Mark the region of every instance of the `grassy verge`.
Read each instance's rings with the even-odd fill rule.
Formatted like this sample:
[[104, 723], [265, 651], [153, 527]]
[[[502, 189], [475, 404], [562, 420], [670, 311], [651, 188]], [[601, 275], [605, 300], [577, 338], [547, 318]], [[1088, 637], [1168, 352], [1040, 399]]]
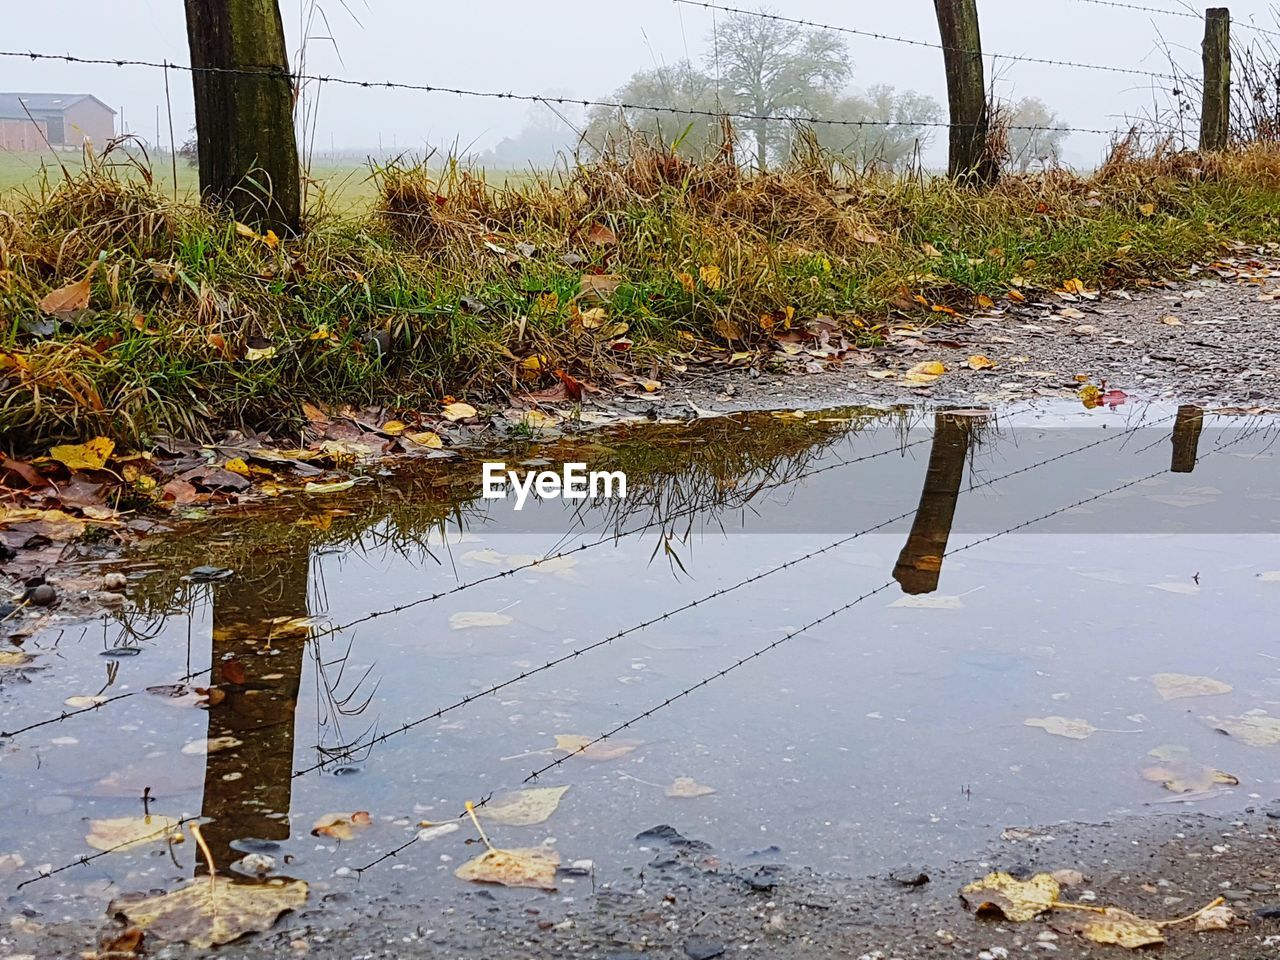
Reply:
[[[982, 301], [1055, 288], [1071, 277], [1106, 286], [1162, 275], [1214, 250], [1223, 240], [1270, 241], [1280, 228], [1280, 152], [1260, 147], [1220, 156], [1131, 157], [1120, 151], [1094, 176], [1058, 172], [1007, 180], [982, 194], [939, 180], [836, 176], [822, 160], [757, 177], [716, 161], [697, 165], [645, 148], [558, 175], [492, 185], [471, 171], [393, 166], [375, 171], [376, 203], [367, 216], [317, 212], [301, 239], [264, 238], [104, 167], [81, 169], [41, 192], [10, 196], [0, 204], [0, 446], [16, 449], [101, 433], [136, 444], [163, 432], [198, 438], [232, 425], [279, 427], [305, 401], [435, 410], [445, 394], [472, 397], [554, 384], [557, 369], [591, 380], [622, 370], [652, 371], [669, 362], [739, 361], [781, 329], [821, 315], [835, 318], [850, 338], [871, 343], [892, 319], [937, 320]], [[89, 304], [50, 315], [48, 295], [88, 276]]]

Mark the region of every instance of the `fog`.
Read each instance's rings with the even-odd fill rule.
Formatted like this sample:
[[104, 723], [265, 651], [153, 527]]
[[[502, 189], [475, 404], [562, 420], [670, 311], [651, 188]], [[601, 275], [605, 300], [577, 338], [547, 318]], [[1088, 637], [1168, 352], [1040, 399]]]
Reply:
[[[324, 0], [305, 46], [307, 72], [482, 90], [606, 99], [637, 70], [680, 60], [703, 61], [715, 23], [726, 15], [665, 0], [639, 0], [610, 4], [573, 0], [539, 3], [493, 0], [470, 4], [393, 0]], [[563, 126], [566, 144], [574, 140], [582, 111], [566, 111], [562, 120], [540, 106], [437, 93], [359, 89], [326, 84], [320, 92], [313, 134], [316, 150], [401, 151], [454, 143], [461, 152], [479, 152], [518, 132], [534, 116]], [[1200, 20], [1159, 16], [1068, 0], [980, 0], [983, 36], [986, 52], [1067, 59], [1168, 72], [1170, 56], [1186, 71], [1199, 75]], [[52, 0], [41, 5], [7, 2], [4, 49], [188, 63], [182, 4], [157, 0]], [[997, 66], [996, 91], [1002, 97], [1038, 96], [1072, 127], [1120, 128], [1130, 117], [1168, 110], [1168, 92], [1150, 78], [1002, 60]], [[119, 110], [124, 129], [151, 141], [169, 142], [164, 70], [46, 63], [0, 58], [0, 90], [92, 93]], [[792, 0], [771, 7], [788, 16], [937, 42], [936, 24], [929, 0], [884, 3]], [[884, 83], [946, 99], [940, 51], [845, 35], [854, 63], [853, 87]], [[193, 124], [190, 74], [170, 72], [171, 111], [179, 142]], [[1108, 137], [1078, 133], [1067, 140], [1062, 159], [1077, 166], [1096, 163]], [[295, 68], [302, 45], [306, 0], [281, 0]], [[1241, 0], [1231, 6], [1234, 19], [1277, 28], [1266, 0]], [[931, 162], [944, 155], [944, 137], [935, 135], [925, 157]], [[1145, 0], [1149, 6], [1186, 11], [1174, 0]]]

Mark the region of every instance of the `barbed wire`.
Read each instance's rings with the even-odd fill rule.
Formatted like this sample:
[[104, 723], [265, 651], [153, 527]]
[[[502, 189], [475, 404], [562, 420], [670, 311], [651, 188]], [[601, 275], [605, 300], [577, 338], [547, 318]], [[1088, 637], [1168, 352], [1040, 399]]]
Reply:
[[[343, 751], [295, 772], [294, 778], [322, 769], [335, 761], [335, 757], [348, 757], [357, 752], [364, 752], [392, 738], [468, 705], [473, 702], [541, 673], [682, 613], [785, 570], [912, 516], [917, 508], [905, 512], [747, 578], [629, 627], [476, 692], [363, 742], [353, 744]], [[1141, 422], [1135, 427], [1107, 435], [1084, 445], [969, 486], [966, 493], [985, 488], [1120, 438], [1129, 436], [1142, 429], [1150, 429], [1176, 417], [1167, 416], [1151, 423]]]
[[[535, 770], [524, 779], [523, 783], [534, 781], [544, 774], [560, 766], [570, 759], [613, 737], [674, 703], [779, 647], [785, 643], [828, 621], [897, 584], [897, 579], [891, 579], [744, 657], [660, 702], [569, 752], [565, 755]], [[996, 533], [985, 536], [943, 553], [944, 559], [991, 542], [1071, 510], [1160, 477], [1170, 472], [1167, 467], [1151, 473], [1021, 522]], [[1242, 440], [1246, 434], [1242, 434], [1226, 444], [1218, 444], [1211, 453], [1196, 457], [1197, 464], [1208, 456]]]
[[56, 868], [38, 872], [36, 876], [27, 879], [17, 884], [14, 889], [19, 890], [28, 885], [48, 878], [78, 866], [83, 866], [93, 861], [127, 847], [135, 846], [141, 842], [171, 834], [186, 824], [200, 820], [200, 816], [187, 816], [141, 836], [135, 836], [91, 855], [82, 855]]
[[[1176, 17], [1192, 19], [1203, 22], [1204, 18], [1202, 14], [1183, 10], [1174, 10], [1152, 7], [1140, 4], [1129, 3], [1118, 0], [1075, 0], [1075, 2], [1086, 3], [1098, 6]], [[1270, 36], [1280, 37], [1280, 31], [1258, 26], [1248, 22], [1232, 19], [1232, 26], [1238, 26], [1244, 29]]]
[[[930, 129], [948, 129], [970, 125], [931, 120], [861, 120], [826, 118], [808, 115], [760, 114], [568, 97], [550, 96], [391, 81], [374, 81], [319, 74], [287, 73], [277, 69], [255, 69], [216, 67], [197, 67], [169, 62], [119, 58], [95, 58], [27, 51], [0, 50], [0, 57], [62, 62], [86, 65], [128, 66], [208, 74], [261, 77], [282, 77], [292, 82], [316, 82], [367, 89], [397, 90], [449, 94], [466, 97], [566, 106], [597, 107], [613, 110], [634, 110], [719, 120], [726, 119], [759, 122], [791, 122], [818, 126], [864, 128], [915, 127]], [[1006, 129], [1033, 132], [1057, 131], [1109, 135], [1117, 132], [1113, 129], [1034, 125], [1012, 125]]]
[[1176, 75], [1138, 68], [1124, 67], [1050, 58], [970, 50], [941, 43], [910, 38], [843, 26], [795, 18], [759, 10], [750, 10], [702, 0], [673, 0], [674, 3], [803, 26], [808, 28], [843, 33], [912, 46], [951, 52], [981, 55], [1003, 60], [1053, 66], [1109, 72], [1175, 81], [1179, 79]]

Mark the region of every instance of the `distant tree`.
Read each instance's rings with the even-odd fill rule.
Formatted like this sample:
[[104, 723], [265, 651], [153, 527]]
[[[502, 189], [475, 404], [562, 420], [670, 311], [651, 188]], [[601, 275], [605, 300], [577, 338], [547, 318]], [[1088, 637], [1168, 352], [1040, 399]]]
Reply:
[[[1062, 145], [1069, 134], [1068, 128], [1048, 106], [1038, 98], [1028, 97], [1013, 104], [1008, 113], [1010, 129], [1009, 134], [1010, 162], [1019, 173], [1026, 173], [1034, 163], [1047, 164], [1057, 162], [1060, 158]], [[1042, 128], [1038, 129], [1021, 129], [1017, 128]]]
[[943, 113], [941, 105], [931, 97], [912, 90], [898, 91], [890, 85], [878, 84], [862, 92], [833, 97], [830, 103], [817, 112], [824, 118], [846, 121], [869, 121], [867, 126], [844, 126], [833, 124], [814, 124], [814, 135], [823, 147], [849, 160], [858, 167], [900, 168], [908, 162], [918, 147], [928, 143], [936, 130], [927, 125], [941, 120]]
[[474, 160], [484, 167], [495, 170], [511, 170], [533, 166], [543, 168], [552, 166], [560, 153], [571, 148], [578, 135], [573, 131], [580, 121], [581, 107], [574, 113], [573, 108], [567, 107], [562, 111], [549, 105], [537, 104], [530, 109], [527, 121], [518, 134], [504, 138], [491, 148], [474, 156]]
[[[622, 142], [629, 134], [643, 134], [686, 156], [698, 155], [719, 133], [719, 121], [713, 117], [638, 109], [633, 106], [595, 107], [589, 111], [585, 142], [589, 148], [602, 153], [613, 142]], [[714, 113], [722, 109], [716, 96], [715, 81], [685, 59], [676, 63], [638, 72], [623, 86], [614, 92], [613, 99], [616, 103], [643, 106], [651, 105]]]
[[708, 67], [719, 78], [727, 103], [734, 112], [750, 114], [763, 119], [747, 122], [755, 142], [757, 167], [766, 170], [770, 157], [785, 154], [790, 138], [783, 125], [770, 122], [769, 118], [788, 119], [809, 113], [840, 91], [852, 72], [852, 63], [844, 39], [831, 32], [811, 30], [798, 25], [747, 14], [735, 14], [727, 18], [709, 38]]

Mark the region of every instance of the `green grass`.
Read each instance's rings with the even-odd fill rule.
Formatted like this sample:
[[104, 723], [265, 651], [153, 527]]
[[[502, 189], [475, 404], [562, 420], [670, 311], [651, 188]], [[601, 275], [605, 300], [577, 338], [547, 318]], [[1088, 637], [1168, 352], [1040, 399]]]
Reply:
[[[656, 151], [639, 151], [551, 177], [485, 179], [453, 165], [436, 171], [393, 165], [359, 179], [370, 208], [314, 210], [305, 236], [273, 246], [119, 168], [98, 168], [51, 180], [47, 190], [7, 196], [0, 219], [0, 434], [11, 449], [104, 433], [137, 444], [163, 432], [202, 438], [227, 425], [281, 429], [305, 401], [433, 412], [446, 394], [476, 400], [557, 384], [557, 371], [609, 385], [613, 372], [726, 359], [745, 350], [768, 355], [774, 334], [829, 316], [856, 342], [875, 343], [889, 324], [946, 321], [938, 307], [969, 311], [979, 297], [1037, 296], [1076, 276], [1091, 286], [1125, 284], [1167, 275], [1232, 239], [1268, 243], [1280, 229], [1280, 154], [1259, 148], [1217, 157], [1120, 158], [1087, 178], [1060, 172], [1009, 180], [981, 193], [938, 179], [839, 178], [819, 163], [753, 178], [722, 164], [693, 164]], [[92, 271], [90, 310], [62, 319], [52, 335], [40, 299]], [[584, 277], [619, 278], [606, 304], [584, 294]]]

